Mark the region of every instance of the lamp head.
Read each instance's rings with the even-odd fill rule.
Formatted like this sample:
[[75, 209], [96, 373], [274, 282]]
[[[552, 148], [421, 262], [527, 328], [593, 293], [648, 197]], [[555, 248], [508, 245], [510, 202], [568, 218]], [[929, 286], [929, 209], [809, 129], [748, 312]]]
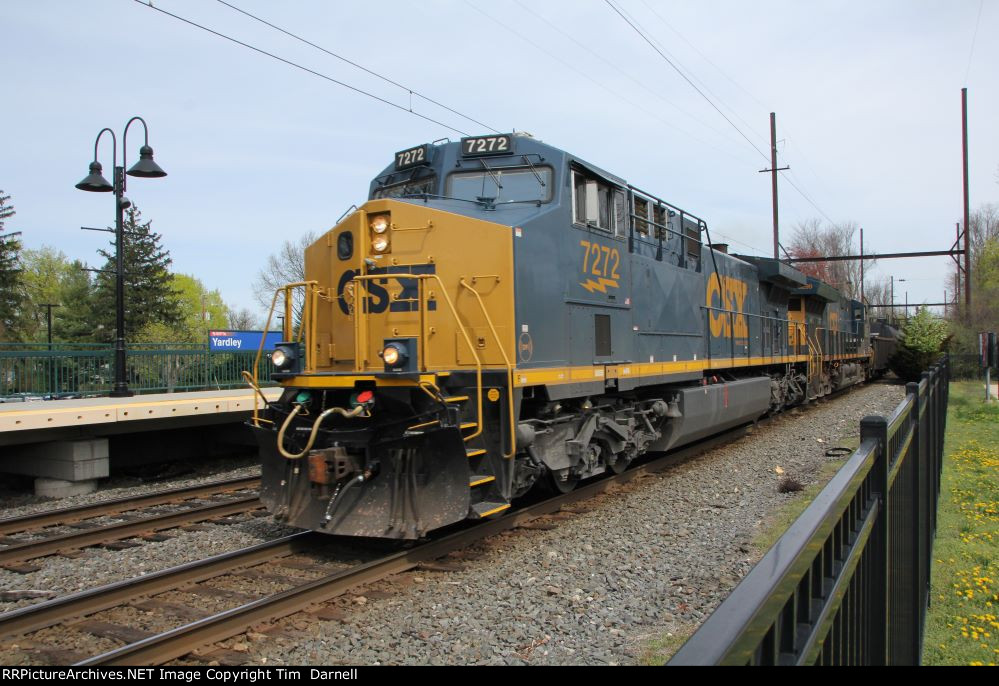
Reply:
[[112, 192], [115, 188], [102, 176], [102, 165], [95, 160], [89, 164], [89, 175], [74, 186], [78, 189], [90, 192]]
[[168, 174], [153, 160], [153, 149], [147, 145], [143, 145], [140, 149], [139, 153], [140, 157], [139, 161], [130, 169], [126, 173], [131, 176], [145, 178], [159, 178], [164, 177]]

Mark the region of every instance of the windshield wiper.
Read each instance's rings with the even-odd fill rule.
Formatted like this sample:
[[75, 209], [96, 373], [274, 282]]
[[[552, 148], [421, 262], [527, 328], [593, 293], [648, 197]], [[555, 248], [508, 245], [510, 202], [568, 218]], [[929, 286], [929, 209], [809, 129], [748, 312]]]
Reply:
[[524, 154], [522, 158], [526, 164], [527, 164], [543, 189], [545, 187], [547, 186], [533, 164], [530, 161], [528, 155]]
[[484, 168], [493, 180], [499, 189], [504, 188], [500, 182], [499, 178], [494, 172], [487, 164], [484, 158], [479, 157], [479, 160]]

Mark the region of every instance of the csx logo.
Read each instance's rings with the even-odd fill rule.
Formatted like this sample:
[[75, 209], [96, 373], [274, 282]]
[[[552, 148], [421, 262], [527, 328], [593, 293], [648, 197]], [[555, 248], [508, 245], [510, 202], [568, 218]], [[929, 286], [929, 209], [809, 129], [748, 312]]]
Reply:
[[[715, 337], [723, 337], [748, 338], [748, 329], [747, 320], [744, 314], [731, 314], [717, 310], [733, 311], [737, 313], [744, 312], [744, 308], [748, 287], [745, 282], [733, 277], [725, 276], [718, 278], [715, 274], [708, 276], [706, 297], [707, 307], [716, 309], [708, 310], [711, 335]], [[720, 287], [724, 289], [724, 298], [721, 298]]]
[[[388, 310], [392, 312], [414, 312], [419, 310], [419, 296], [418, 279], [394, 276], [404, 274], [436, 274], [436, 265], [429, 264], [370, 269], [367, 274], [372, 275], [386, 274], [385, 278], [366, 280], [359, 290], [368, 292], [363, 312], [371, 314], [381, 314]], [[340, 309], [346, 315], [350, 315], [352, 307], [356, 301], [355, 286], [351, 287], [348, 295], [348, 288], [359, 272], [355, 270], [345, 270], [338, 283], [337, 292], [337, 301]], [[397, 283], [400, 289], [396, 297], [392, 298], [387, 287], [391, 281]], [[436, 301], [430, 300], [426, 308], [431, 311], [436, 311]]]

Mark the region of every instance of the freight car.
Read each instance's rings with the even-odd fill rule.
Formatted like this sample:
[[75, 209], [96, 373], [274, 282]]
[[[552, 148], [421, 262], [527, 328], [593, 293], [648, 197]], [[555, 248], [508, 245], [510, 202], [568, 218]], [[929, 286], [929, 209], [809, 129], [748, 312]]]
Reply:
[[278, 520], [295, 526], [344, 535], [413, 539], [456, 521], [495, 516], [538, 483], [566, 492], [588, 476], [621, 471], [642, 452], [667, 450], [861, 381], [872, 373], [872, 348], [864, 307], [825, 284], [773, 259], [729, 254], [723, 245], [711, 245], [706, 221], [569, 153], [522, 134], [502, 134], [425, 144], [402, 151], [371, 183], [368, 201], [345, 217], [305, 252], [306, 281], [284, 287], [284, 341], [273, 354], [274, 378], [285, 390], [251, 421], [262, 455], [261, 499]]

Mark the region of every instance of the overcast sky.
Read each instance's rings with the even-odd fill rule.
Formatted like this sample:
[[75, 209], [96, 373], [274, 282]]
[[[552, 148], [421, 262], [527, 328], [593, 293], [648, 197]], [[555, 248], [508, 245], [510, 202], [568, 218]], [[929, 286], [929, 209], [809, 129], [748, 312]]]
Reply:
[[[960, 88], [969, 87], [970, 203], [999, 202], [999, 4], [998, 0], [787, 2], [615, 0], [739, 129], [733, 127], [604, 1], [446, 0], [368, 2], [230, 0], [235, 5], [395, 81], [401, 89], [252, 20], [215, 0], [154, 0], [157, 6], [453, 127], [446, 128], [220, 38], [131, 0], [0, 2], [4, 94], [0, 183], [18, 211], [6, 229], [22, 231], [26, 248], [50, 245], [94, 265], [105, 235], [80, 231], [79, 226], [108, 226], [114, 217], [112, 196], [80, 192], [73, 185], [86, 175], [97, 131], [108, 125], [119, 135], [132, 114], [147, 119], [156, 160], [170, 175], [163, 179], [130, 179], [127, 194], [161, 234], [179, 272], [194, 274], [232, 305], [257, 309], [249, 286], [266, 259], [285, 239], [330, 228], [350, 205], [364, 201], [370, 179], [403, 148], [462, 133], [526, 130], [707, 219], [715, 241], [727, 240], [735, 251], [770, 254], [772, 227], [769, 164], [769, 112], [776, 112], [781, 166], [791, 165], [789, 180], [779, 182], [782, 236], [801, 220], [855, 221], [864, 227], [866, 253], [950, 248], [962, 210]], [[897, 301], [941, 301], [951, 258], [881, 261], [872, 275], [895, 274]], [[142, 127], [130, 129], [128, 164], [136, 160]], [[432, 105], [408, 90], [430, 97], [480, 124]], [[110, 179], [111, 151], [102, 142], [100, 158]]]

